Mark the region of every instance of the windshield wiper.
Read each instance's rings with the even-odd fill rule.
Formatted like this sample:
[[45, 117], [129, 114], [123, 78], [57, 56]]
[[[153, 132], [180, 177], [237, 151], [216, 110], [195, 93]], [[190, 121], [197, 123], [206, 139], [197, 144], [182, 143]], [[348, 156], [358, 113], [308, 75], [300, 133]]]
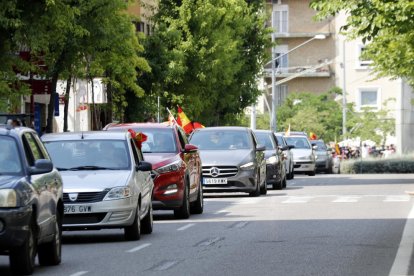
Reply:
[[103, 167], [99, 166], [95, 166], [89, 165], [91, 166], [82, 166], [74, 167], [66, 169], [62, 169], [65, 170], [70, 170], [74, 171], [79, 170], [116, 170], [113, 168]]

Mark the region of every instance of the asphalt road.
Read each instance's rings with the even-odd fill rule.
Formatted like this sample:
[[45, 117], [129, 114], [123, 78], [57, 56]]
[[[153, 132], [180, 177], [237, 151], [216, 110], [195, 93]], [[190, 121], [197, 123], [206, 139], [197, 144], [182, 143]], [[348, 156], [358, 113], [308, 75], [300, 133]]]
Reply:
[[[414, 239], [414, 213], [413, 208], [414, 198], [406, 192], [414, 191], [414, 175], [316, 175], [315, 177], [299, 176], [288, 182], [287, 189], [280, 191], [270, 190], [267, 196], [251, 198], [243, 194], [206, 194], [204, 215], [194, 215], [188, 220], [175, 220], [170, 212], [155, 212], [154, 233], [144, 236], [137, 242], [124, 241], [122, 230], [104, 230], [98, 231], [64, 232], [62, 265], [54, 267], [36, 267], [35, 275], [63, 275], [74, 276], [87, 275], [276, 275], [403, 275], [414, 274], [414, 268], [409, 267], [414, 262], [411, 257]], [[8, 257], [0, 256], [0, 275], [10, 275], [8, 268]]]

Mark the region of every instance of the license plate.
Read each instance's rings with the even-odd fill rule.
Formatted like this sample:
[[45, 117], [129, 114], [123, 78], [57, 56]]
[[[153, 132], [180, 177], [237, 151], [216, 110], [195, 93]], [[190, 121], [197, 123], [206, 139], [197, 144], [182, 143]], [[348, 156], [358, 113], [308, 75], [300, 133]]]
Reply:
[[65, 205], [64, 208], [64, 212], [65, 214], [76, 213], [91, 213], [92, 211], [92, 206], [90, 205]]
[[203, 184], [227, 184], [227, 178], [204, 178], [203, 180]]

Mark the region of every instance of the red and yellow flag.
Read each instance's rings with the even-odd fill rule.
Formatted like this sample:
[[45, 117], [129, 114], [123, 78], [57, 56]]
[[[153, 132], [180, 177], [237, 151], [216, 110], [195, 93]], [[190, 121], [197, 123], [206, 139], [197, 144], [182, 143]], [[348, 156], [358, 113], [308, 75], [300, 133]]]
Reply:
[[143, 142], [147, 141], [147, 135], [146, 135], [141, 132], [137, 133], [132, 129], [128, 129], [128, 133], [129, 132], [131, 133], [131, 137], [133, 138], [135, 143], [138, 148], [141, 148]]
[[311, 132], [310, 132], [309, 136], [310, 140], [317, 140], [317, 137], [315, 133]]
[[179, 105], [178, 108], [178, 113], [177, 122], [184, 130], [187, 134], [190, 134], [194, 129], [192, 122], [191, 122], [183, 111]]

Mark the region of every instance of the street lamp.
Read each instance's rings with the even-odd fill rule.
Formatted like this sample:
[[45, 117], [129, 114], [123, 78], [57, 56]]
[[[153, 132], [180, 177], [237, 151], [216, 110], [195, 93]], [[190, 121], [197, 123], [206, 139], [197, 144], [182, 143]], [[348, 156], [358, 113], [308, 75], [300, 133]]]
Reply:
[[[276, 67], [275, 66], [275, 61], [297, 49], [314, 40], [322, 40], [326, 38], [326, 36], [322, 34], [318, 34], [313, 37], [302, 43], [296, 46], [290, 50], [276, 57], [275, 56], [275, 50], [273, 46], [272, 47], [272, 60], [266, 63], [266, 65], [270, 63], [271, 61], [272, 65], [271, 72], [272, 94], [272, 98], [271, 123], [271, 130], [274, 132], [278, 131], [277, 130], [276, 105], [276, 85], [275, 76], [276, 70], [278, 67], [279, 69], [279, 63], [276, 69]], [[273, 31], [272, 33], [272, 44], [274, 44], [275, 40], [275, 35]], [[272, 26], [274, 23], [273, 24], [274, 21], [272, 17], [272, 19]], [[273, 17], [273, 12], [272, 15]]]

